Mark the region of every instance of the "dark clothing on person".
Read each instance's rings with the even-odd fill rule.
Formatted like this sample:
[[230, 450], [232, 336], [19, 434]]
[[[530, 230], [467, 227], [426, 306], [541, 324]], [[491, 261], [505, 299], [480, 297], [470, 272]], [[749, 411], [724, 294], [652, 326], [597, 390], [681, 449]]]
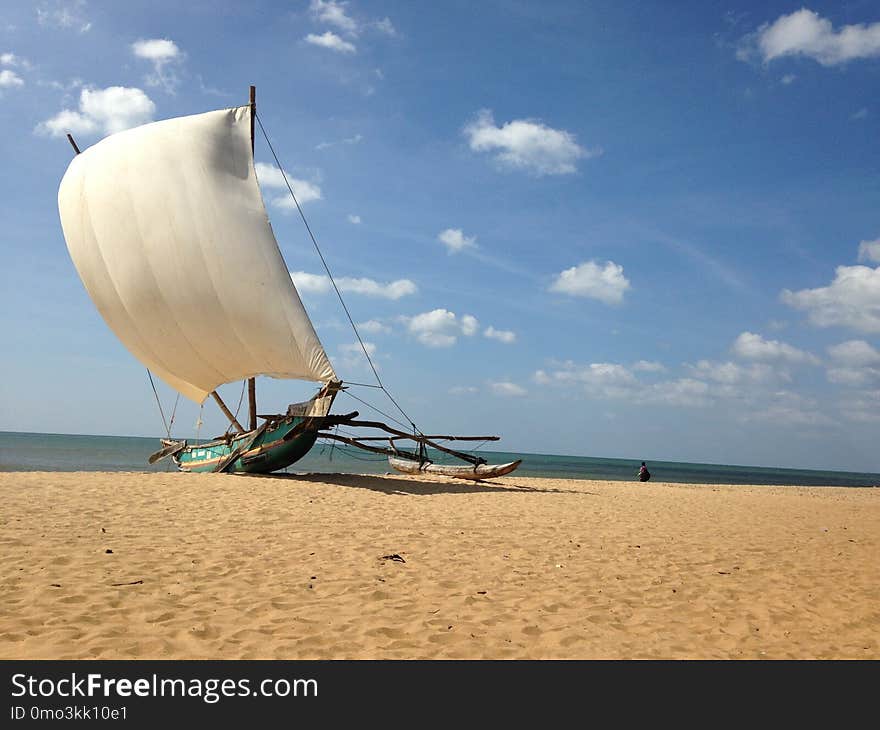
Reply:
[[644, 462], [643, 462], [640, 468], [638, 473], [638, 477], [641, 482], [645, 482], [649, 480], [651, 476]]

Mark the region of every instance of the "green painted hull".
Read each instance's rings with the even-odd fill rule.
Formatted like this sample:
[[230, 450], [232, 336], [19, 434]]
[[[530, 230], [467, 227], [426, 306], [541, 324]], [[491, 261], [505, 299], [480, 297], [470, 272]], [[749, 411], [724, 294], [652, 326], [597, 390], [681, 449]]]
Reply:
[[[228, 473], [269, 473], [282, 469], [299, 460], [311, 449], [317, 438], [317, 430], [309, 430], [285, 440], [285, 436], [301, 422], [303, 418], [294, 416], [283, 420], [266, 429], [231, 466], [224, 470]], [[221, 439], [198, 445], [189, 445], [173, 457], [181, 471], [212, 472], [237, 448], [251, 439], [253, 432], [237, 435], [228, 441]]]

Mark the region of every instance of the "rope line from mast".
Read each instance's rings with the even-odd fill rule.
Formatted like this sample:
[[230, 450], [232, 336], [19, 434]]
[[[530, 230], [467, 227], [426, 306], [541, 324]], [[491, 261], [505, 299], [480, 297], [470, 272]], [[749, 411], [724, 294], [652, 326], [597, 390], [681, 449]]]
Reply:
[[259, 116], [255, 110], [253, 115], [257, 122], [281, 174], [314, 246], [355, 334], [363, 352], [379, 386], [408, 422], [416, 433], [423, 435], [421, 431], [397, 402], [384, 385], [362, 339], [344, 300], [301, 207], [265, 129]]
[[[344, 394], [356, 400], [379, 413], [403, 428], [407, 428], [407, 424], [404, 423], [373, 405], [345, 390]], [[418, 435], [423, 435], [419, 430]]]
[[156, 387], [149, 369], [146, 369], [158, 407], [166, 432], [167, 437], [170, 438], [170, 427], [166, 419]]

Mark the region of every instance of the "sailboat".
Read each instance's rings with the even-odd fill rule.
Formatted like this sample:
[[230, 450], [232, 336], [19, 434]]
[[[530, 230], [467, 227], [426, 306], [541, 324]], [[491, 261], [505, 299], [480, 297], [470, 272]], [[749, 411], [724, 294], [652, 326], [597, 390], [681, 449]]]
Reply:
[[[299, 296], [272, 231], [256, 175], [254, 160], [255, 90], [252, 86], [248, 105], [150, 123], [110, 135], [82, 152], [68, 133], [75, 155], [60, 183], [58, 201], [61, 224], [71, 259], [92, 301], [112, 331], [136, 359], [179, 394], [201, 405], [210, 396], [231, 423], [226, 434], [202, 444], [172, 438], [170, 430], [149, 463], [170, 457], [182, 471], [268, 473], [286, 468], [306, 455], [320, 437], [388, 456], [390, 467], [405, 473], [428, 473], [478, 480], [511, 473], [521, 461], [490, 466], [482, 456], [451, 449], [439, 441], [497, 441], [497, 436], [428, 436], [410, 421], [411, 432], [376, 421], [358, 420], [359, 413], [333, 414], [331, 408], [337, 395], [349, 386], [335, 372]], [[260, 416], [256, 403], [256, 376], [304, 380], [319, 384], [319, 391], [308, 401], [288, 405], [283, 412]], [[216, 392], [219, 385], [247, 380], [249, 419], [244, 427]], [[429, 448], [466, 462], [457, 466], [433, 463]], [[367, 436], [339, 434], [339, 426], [368, 429]], [[412, 442], [410, 450], [398, 447], [406, 439]]]

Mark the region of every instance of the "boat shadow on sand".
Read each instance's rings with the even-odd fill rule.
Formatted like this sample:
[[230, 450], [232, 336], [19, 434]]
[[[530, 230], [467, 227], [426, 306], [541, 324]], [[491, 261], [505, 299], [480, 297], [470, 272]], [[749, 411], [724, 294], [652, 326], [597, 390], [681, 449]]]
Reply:
[[289, 480], [295, 482], [327, 483], [339, 486], [366, 489], [386, 494], [422, 496], [441, 494], [465, 494], [494, 492], [597, 495], [591, 492], [552, 488], [541, 488], [494, 481], [477, 481], [433, 478], [427, 479], [400, 478], [394, 475], [363, 475], [336, 473], [313, 473], [301, 474], [274, 473], [270, 474], [235, 474], [241, 477], [280, 480]]

